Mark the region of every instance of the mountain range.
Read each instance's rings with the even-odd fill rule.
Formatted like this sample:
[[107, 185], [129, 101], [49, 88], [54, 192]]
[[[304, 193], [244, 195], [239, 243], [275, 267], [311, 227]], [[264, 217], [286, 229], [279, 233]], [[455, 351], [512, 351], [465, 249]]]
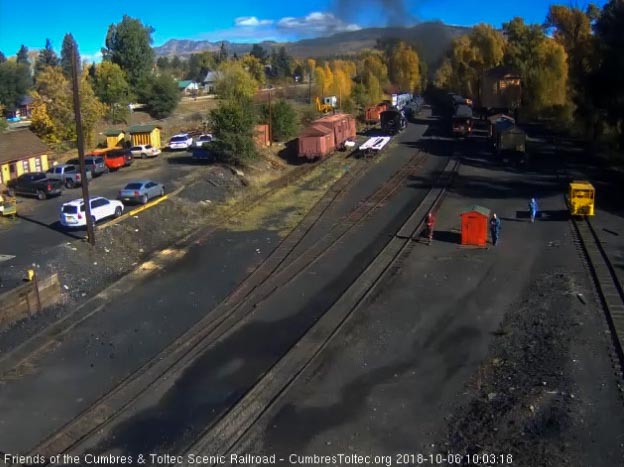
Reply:
[[[470, 31], [468, 27], [453, 26], [438, 22], [423, 22], [411, 27], [400, 27], [370, 28], [338, 33], [330, 36], [283, 43], [271, 41], [263, 41], [258, 44], [268, 51], [279, 47], [284, 46], [288, 54], [297, 58], [318, 57], [329, 57], [339, 55], [352, 55], [364, 49], [374, 47], [378, 40], [399, 39], [414, 45], [418, 51], [420, 57], [431, 67], [437, 64], [448, 49], [453, 39]], [[172, 39], [161, 46], [154, 48], [156, 56], [177, 56], [182, 57], [204, 51], [219, 51], [222, 42], [199, 41]], [[229, 54], [243, 55], [251, 50], [253, 43], [235, 43], [227, 41], [223, 41]]]

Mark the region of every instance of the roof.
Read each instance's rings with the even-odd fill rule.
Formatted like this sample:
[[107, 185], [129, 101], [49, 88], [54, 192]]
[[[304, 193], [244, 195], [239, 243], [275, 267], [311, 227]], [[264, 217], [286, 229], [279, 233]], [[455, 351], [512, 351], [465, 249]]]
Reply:
[[353, 117], [352, 115], [343, 113], [338, 113], [336, 114], [328, 115], [320, 118], [314, 121], [314, 123], [319, 123], [330, 122], [341, 121], [347, 119], [352, 119]]
[[162, 127], [158, 125], [135, 125], [128, 128], [128, 132], [129, 134], [142, 133], [148, 133], [152, 131], [156, 128], [161, 129]]
[[472, 212], [476, 212], [481, 214], [489, 218], [490, 216], [490, 209], [486, 208], [482, 206], [478, 205], [475, 204], [470, 206], [463, 211], [462, 211], [461, 215]]
[[203, 81], [204, 83], [208, 82], [212, 82], [217, 81], [219, 77], [218, 72], [212, 71], [208, 71]]
[[332, 134], [332, 130], [322, 125], [318, 124], [313, 124], [302, 131], [299, 135], [300, 138], [305, 137], [324, 136]]
[[582, 189], [594, 189], [593, 185], [588, 181], [575, 180], [569, 183], [571, 188]]
[[193, 81], [191, 80], [180, 80], [182, 81], [178, 81], [178, 87], [181, 89], [183, 89], [187, 87], [192, 84], [193, 84]]
[[27, 95], [20, 98], [19, 103], [20, 106], [25, 106], [30, 105], [33, 103], [34, 99], [30, 96]]
[[8, 131], [0, 133], [0, 163], [12, 161], [46, 154], [50, 151], [46, 144], [42, 141], [33, 133], [29, 130], [24, 130]]
[[507, 120], [515, 123], [515, 119], [512, 117], [508, 115], [502, 113], [498, 113], [488, 117], [488, 120], [493, 124], [497, 123], [497, 121], [502, 120]]
[[105, 136], [117, 136], [125, 132], [123, 131], [125, 130], [117, 129], [108, 129], [110, 130], [106, 130], [104, 133]]
[[499, 66], [488, 70], [485, 74], [485, 76], [491, 78], [499, 79], [507, 77], [514, 78], [519, 78], [521, 77], [518, 71], [517, 71], [512, 68], [504, 66]]

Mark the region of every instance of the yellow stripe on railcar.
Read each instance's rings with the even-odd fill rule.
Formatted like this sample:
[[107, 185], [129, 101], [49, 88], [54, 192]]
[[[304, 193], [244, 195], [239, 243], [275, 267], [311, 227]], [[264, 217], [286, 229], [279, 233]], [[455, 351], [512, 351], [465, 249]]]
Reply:
[[576, 216], [594, 216], [595, 198], [595, 188], [589, 181], [573, 181], [569, 184], [568, 203], [571, 215]]

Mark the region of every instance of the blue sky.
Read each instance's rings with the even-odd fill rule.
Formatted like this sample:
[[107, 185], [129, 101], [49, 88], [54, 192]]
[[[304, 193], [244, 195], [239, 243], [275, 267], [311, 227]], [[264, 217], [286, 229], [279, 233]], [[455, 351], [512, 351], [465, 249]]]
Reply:
[[[383, 26], [391, 22], [403, 21], [407, 23], [417, 20], [441, 20], [449, 24], [468, 25], [485, 22], [498, 26], [515, 16], [522, 16], [528, 22], [543, 22], [550, 3], [571, 4], [568, 0], [554, 2], [543, 0], [529, 0], [514, 2], [495, 0], [310, 0], [303, 1], [265, 0], [205, 1], [206, 7], [190, 7], [202, 2], [182, 2], [174, 9], [175, 2], [156, 0], [111, 0], [104, 2], [89, 0], [0, 0], [0, 50], [7, 56], [14, 55], [23, 43], [31, 50], [44, 47], [46, 38], [51, 39], [54, 48], [59, 52], [65, 33], [71, 32], [77, 41], [83, 58], [95, 59], [103, 46], [108, 26], [121, 20], [125, 13], [156, 29], [153, 35], [155, 47], [171, 39], [202, 39], [216, 41], [255, 42], [265, 40], [285, 41], [330, 34], [335, 32], [372, 26]], [[602, 6], [607, 0], [597, 0]], [[394, 9], [383, 8], [392, 4]]]

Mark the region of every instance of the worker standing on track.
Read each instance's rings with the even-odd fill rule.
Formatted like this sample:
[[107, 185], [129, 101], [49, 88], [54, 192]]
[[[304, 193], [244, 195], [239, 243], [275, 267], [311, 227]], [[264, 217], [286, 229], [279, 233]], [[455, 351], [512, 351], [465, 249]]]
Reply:
[[492, 240], [493, 245], [496, 246], [500, 235], [501, 223], [500, 219], [498, 218], [496, 213], [493, 213], [493, 214], [490, 220], [490, 229]]
[[435, 225], [435, 218], [432, 212], [429, 212], [427, 216], [426, 222], [427, 230], [428, 243], [431, 244], [433, 239], [433, 233]]
[[531, 223], [534, 223], [537, 215], [538, 207], [536, 199], [533, 196], [529, 202], [529, 207], [530, 217]]

